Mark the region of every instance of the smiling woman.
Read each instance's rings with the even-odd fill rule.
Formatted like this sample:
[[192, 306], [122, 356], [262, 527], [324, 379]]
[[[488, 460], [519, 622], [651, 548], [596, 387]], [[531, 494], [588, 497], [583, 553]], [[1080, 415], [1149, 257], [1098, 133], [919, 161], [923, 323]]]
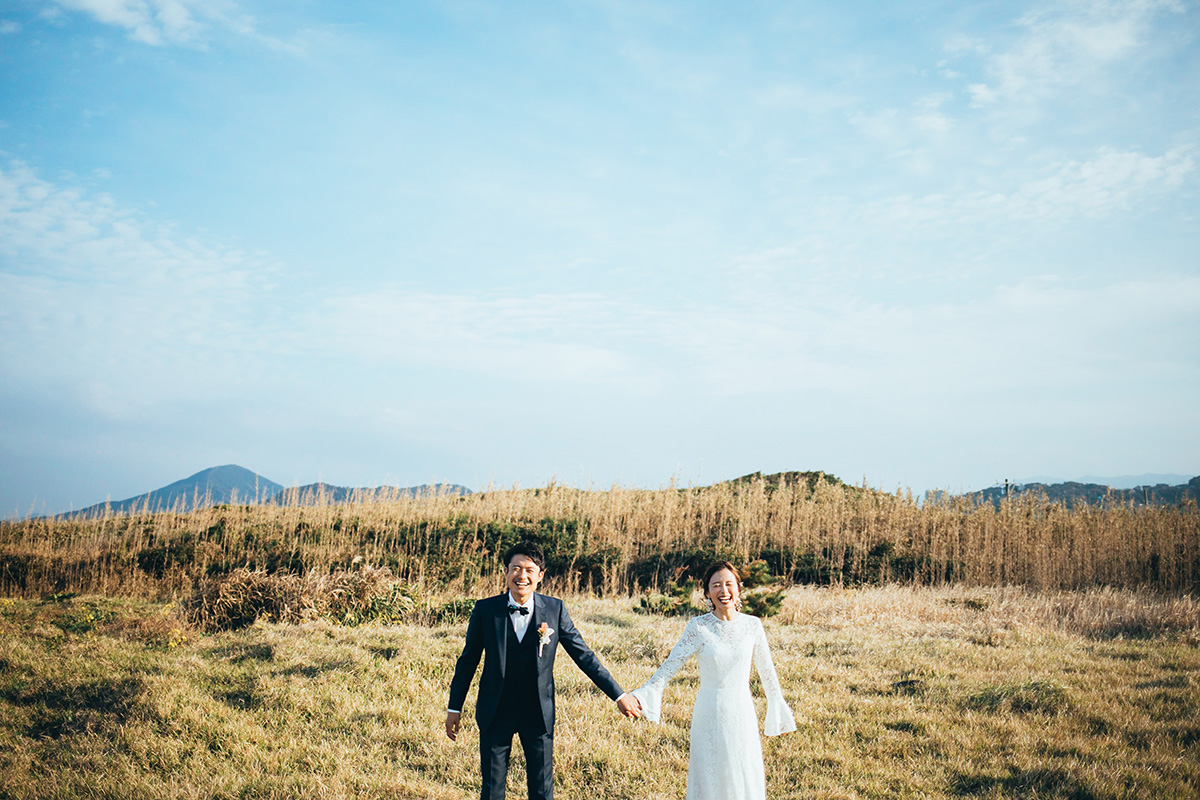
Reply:
[[757, 669], [768, 701], [764, 731], [771, 737], [796, 730], [793, 714], [785, 699], [769, 651], [761, 620], [740, 612], [740, 580], [736, 567], [724, 560], [709, 565], [701, 584], [706, 598], [714, 608], [710, 614], [692, 619], [668, 658], [644, 686], [631, 692], [641, 703], [645, 718], [654, 723], [660, 720], [663, 694], [668, 681], [693, 654], [697, 657], [701, 681], [692, 715], [686, 800], [766, 800], [766, 785], [757, 717], [749, 686], [751, 664]]
[[714, 615], [724, 620], [730, 620], [741, 608], [740, 590], [741, 586], [740, 575], [730, 562], [724, 561], [716, 561], [707, 568], [701, 582], [701, 587], [707, 601], [712, 608]]

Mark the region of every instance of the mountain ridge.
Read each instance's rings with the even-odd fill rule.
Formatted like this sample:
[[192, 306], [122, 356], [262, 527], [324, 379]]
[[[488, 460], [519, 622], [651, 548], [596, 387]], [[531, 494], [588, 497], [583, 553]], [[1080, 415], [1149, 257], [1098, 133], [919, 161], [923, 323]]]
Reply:
[[1144, 485], [1123, 489], [1114, 488], [1110, 485], [1069, 481], [1051, 484], [1037, 482], [1020, 484], [1011, 483], [993, 486], [980, 491], [967, 493], [963, 495], [981, 502], [989, 502], [998, 505], [1003, 498], [1034, 492], [1042, 493], [1050, 502], [1063, 502], [1069, 507], [1082, 503], [1093, 505], [1109, 502], [1126, 503], [1132, 502], [1136, 505], [1180, 504], [1189, 499], [1193, 502], [1200, 502], [1200, 476], [1196, 476], [1184, 483], [1173, 486], [1162, 483], [1155, 485]]
[[287, 487], [239, 465], [230, 464], [206, 469], [160, 488], [122, 500], [97, 503], [79, 510], [57, 514], [55, 518], [92, 517], [112, 513], [175, 511], [184, 512], [215, 505], [246, 503], [314, 505], [319, 502], [336, 504], [360, 500], [392, 499], [402, 497], [416, 497], [433, 493], [463, 495], [472, 493], [469, 488], [456, 484], [438, 483], [407, 487], [384, 486], [371, 488], [335, 486], [319, 482], [302, 486]]
[[125, 513], [142, 510], [153, 512], [173, 510], [187, 511], [206, 506], [235, 502], [261, 502], [274, 496], [285, 487], [239, 465], [229, 464], [208, 468], [160, 488], [123, 500], [98, 503], [79, 510], [56, 515], [61, 518], [81, 515], [87, 517], [108, 513]]
[[1011, 481], [1010, 484], [1042, 484], [1049, 485], [1070, 483], [1103, 485], [1116, 489], [1131, 489], [1146, 486], [1156, 486], [1162, 484], [1173, 486], [1186, 484], [1192, 476], [1184, 474], [1166, 473], [1144, 473], [1114, 476], [1086, 475], [1073, 478], [1063, 478], [1058, 476], [1038, 475], [1021, 478]]

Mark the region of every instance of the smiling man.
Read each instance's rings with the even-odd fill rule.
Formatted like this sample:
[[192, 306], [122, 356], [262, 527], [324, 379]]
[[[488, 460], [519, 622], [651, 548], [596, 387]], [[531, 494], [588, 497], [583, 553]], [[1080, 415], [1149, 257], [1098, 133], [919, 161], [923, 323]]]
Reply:
[[640, 716], [640, 704], [632, 696], [625, 694], [576, 630], [562, 601], [535, 592], [544, 575], [545, 558], [538, 545], [526, 542], [514, 546], [503, 555], [508, 592], [477, 601], [468, 624], [465, 642], [452, 679], [446, 725], [447, 737], [456, 741], [461, 721], [461, 710], [481, 656], [486, 655], [474, 714], [480, 730], [481, 800], [503, 800], [513, 735], [518, 735], [526, 758], [528, 797], [532, 800], [550, 800], [553, 796], [552, 751], [555, 716], [553, 667], [557, 647], [560, 643], [578, 667], [630, 717]]

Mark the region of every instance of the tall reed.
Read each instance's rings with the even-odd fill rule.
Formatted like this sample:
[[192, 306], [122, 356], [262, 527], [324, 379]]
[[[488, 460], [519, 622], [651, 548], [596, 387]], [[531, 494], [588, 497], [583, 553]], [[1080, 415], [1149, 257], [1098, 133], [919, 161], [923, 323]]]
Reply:
[[295, 505], [225, 505], [194, 510], [137, 511], [89, 518], [40, 518], [0, 523], [0, 594], [32, 596], [68, 592], [162, 598], [190, 594], [199, 580], [240, 567], [300, 573], [326, 572], [360, 561], [389, 568], [401, 579], [438, 592], [472, 592], [497, 583], [499, 553], [521, 538], [540, 541], [550, 557], [548, 586], [555, 590], [630, 593], [692, 573], [708, 559], [724, 556], [743, 563], [763, 558], [773, 572], [789, 582], [843, 585], [892, 582], [1071, 589], [1093, 587], [1145, 588], [1174, 593], [1200, 592], [1200, 515], [1195, 504], [1147, 506], [1117, 503], [1069, 508], [1029, 493], [996, 505], [957, 498], [920, 504], [907, 491], [894, 494], [845, 485], [824, 475], [821, 480], [750, 480], [701, 488], [577, 488], [554, 483], [535, 489], [493, 489], [466, 496], [434, 493], [418, 496], [372, 492], [338, 505], [302, 497]]

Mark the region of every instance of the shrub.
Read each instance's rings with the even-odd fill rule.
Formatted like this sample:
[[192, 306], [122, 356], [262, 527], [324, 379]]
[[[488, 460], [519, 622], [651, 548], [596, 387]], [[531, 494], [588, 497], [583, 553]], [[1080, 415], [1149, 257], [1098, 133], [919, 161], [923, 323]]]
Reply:
[[761, 589], [742, 595], [742, 611], [749, 614], [762, 618], [774, 616], [781, 610], [785, 595], [783, 588], [775, 589]]
[[778, 581], [771, 573], [769, 566], [765, 560], [760, 559], [750, 563], [745, 569], [742, 579], [742, 584], [743, 588], [748, 589], [772, 584]]
[[469, 618], [475, 604], [475, 600], [468, 598], [456, 598], [444, 603], [440, 606], [430, 610], [431, 621], [436, 624], [450, 624], [460, 622]]
[[681, 616], [701, 613], [702, 609], [695, 606], [691, 601], [692, 587], [690, 581], [678, 585], [674, 580], [667, 583], [666, 594], [648, 593], [642, 595], [633, 610], [638, 613], [671, 616]]
[[363, 565], [355, 571], [337, 570], [330, 575], [311, 578], [308, 582], [308, 594], [314, 615], [325, 616], [341, 624], [358, 625], [374, 621], [385, 623], [398, 622], [416, 609], [419, 599], [415, 587], [397, 582], [389, 568]]
[[190, 623], [209, 630], [237, 629], [251, 624], [260, 617], [279, 622], [296, 622], [306, 618], [327, 617], [340, 624], [357, 625], [373, 622], [394, 623], [413, 613], [418, 608], [419, 598], [415, 588], [397, 581], [389, 568], [362, 565], [353, 570], [338, 569], [327, 575], [311, 574], [303, 578], [293, 573], [270, 573], [265, 570], [236, 569], [227, 574], [209, 578], [201, 582], [187, 603], [187, 617]]
[[190, 623], [206, 630], [233, 630], [251, 625], [260, 617], [281, 621], [298, 621], [311, 604], [306, 597], [300, 576], [292, 574], [269, 574], [264, 570], [253, 570], [238, 568], [225, 575], [201, 581], [187, 603], [187, 618]]

